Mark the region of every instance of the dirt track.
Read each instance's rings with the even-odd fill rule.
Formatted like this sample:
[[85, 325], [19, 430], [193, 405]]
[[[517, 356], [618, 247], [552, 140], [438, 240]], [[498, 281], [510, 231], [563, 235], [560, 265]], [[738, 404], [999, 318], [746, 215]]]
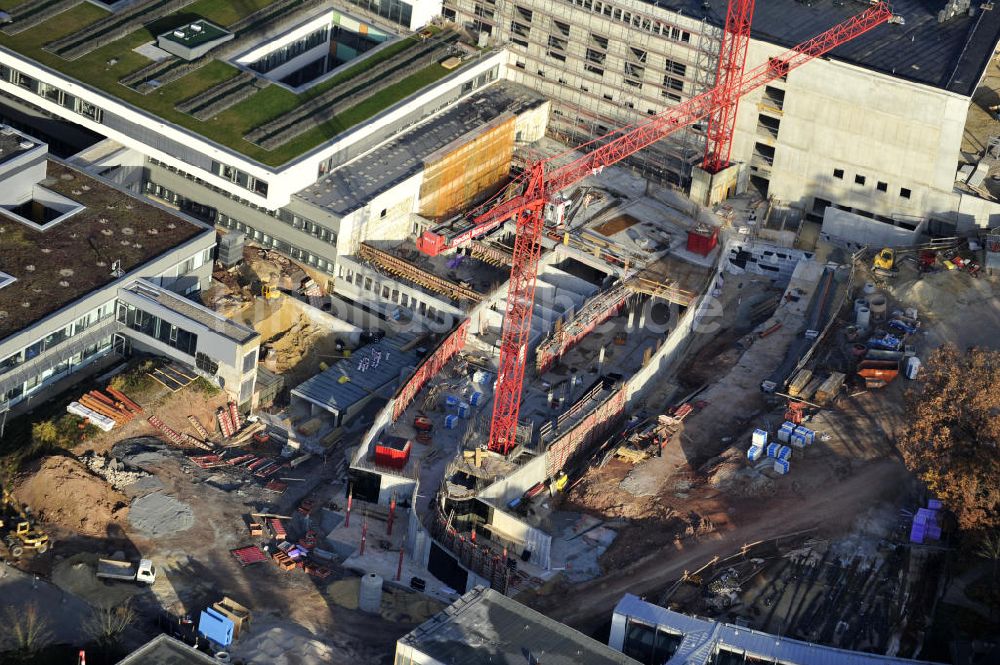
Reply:
[[652, 594], [681, 576], [684, 570], [695, 570], [714, 556], [730, 554], [744, 544], [814, 527], [821, 529], [846, 527], [864, 509], [889, 495], [896, 495], [909, 476], [897, 459], [883, 459], [866, 463], [841, 482], [829, 482], [808, 496], [785, 495], [771, 499], [728, 506], [729, 527], [697, 540], [688, 540], [676, 551], [656, 550], [628, 566], [619, 567], [600, 579], [566, 588], [547, 596], [526, 597], [521, 599], [551, 617], [589, 634], [606, 621], [614, 606], [625, 593], [640, 595]]

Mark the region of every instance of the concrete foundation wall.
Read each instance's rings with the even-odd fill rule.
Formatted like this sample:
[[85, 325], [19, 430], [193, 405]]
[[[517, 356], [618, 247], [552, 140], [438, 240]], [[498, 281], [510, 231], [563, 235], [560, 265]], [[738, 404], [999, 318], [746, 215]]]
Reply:
[[923, 230], [923, 223], [912, 230], [877, 221], [831, 207], [826, 209], [821, 230], [821, 236], [835, 243], [855, 249], [867, 246], [873, 248], [906, 246], [916, 244]]

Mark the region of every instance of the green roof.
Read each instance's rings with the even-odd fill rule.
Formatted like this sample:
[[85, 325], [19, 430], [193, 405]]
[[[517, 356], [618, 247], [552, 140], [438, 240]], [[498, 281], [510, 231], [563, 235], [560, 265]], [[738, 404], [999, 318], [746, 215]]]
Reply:
[[268, 166], [277, 167], [316, 147], [351, 127], [364, 121], [450, 73], [436, 61], [342, 112], [326, 122], [270, 150], [246, 140], [243, 136], [260, 125], [289, 113], [306, 101], [419, 44], [421, 40], [415, 35], [400, 39], [373, 53], [330, 79], [297, 94], [279, 85], [267, 85], [236, 104], [205, 120], [200, 120], [175, 108], [176, 104], [236, 77], [242, 71], [228, 62], [213, 60], [179, 78], [143, 94], [120, 82], [122, 78], [150, 65], [152, 61], [133, 50], [138, 46], [155, 41], [158, 36], [202, 19], [227, 27], [274, 3], [270, 0], [244, 0], [238, 3], [225, 0], [199, 0], [74, 60], [67, 60], [43, 48], [47, 43], [78, 32], [107, 16], [108, 11], [88, 2], [78, 4], [18, 34], [0, 33], [0, 45], [171, 123], [182, 127]]

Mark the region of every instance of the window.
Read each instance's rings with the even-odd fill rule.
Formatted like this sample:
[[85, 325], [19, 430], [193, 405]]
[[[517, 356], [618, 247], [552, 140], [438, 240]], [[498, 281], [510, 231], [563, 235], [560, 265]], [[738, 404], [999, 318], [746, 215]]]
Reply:
[[533, 17], [533, 12], [527, 8], [517, 5], [515, 5], [516, 10], [519, 15], [525, 22], [530, 23]]
[[902, 198], [909, 199], [911, 196], [911, 190], [907, 188], [900, 188], [900, 197]]
[[596, 74], [602, 77], [604, 73], [604, 69], [590, 64], [586, 64], [584, 69], [588, 72]]
[[879, 181], [876, 186], [877, 190], [881, 192], [887, 192], [887, 187], [888, 187], [887, 183]]
[[22, 73], [17, 73], [16, 83], [18, 86], [28, 90], [33, 90], [35, 83], [34, 79]]
[[570, 24], [559, 21], [553, 19], [552, 23], [554, 28], [560, 32], [563, 36], [568, 37], [570, 36]]
[[833, 174], [834, 178], [841, 179], [841, 181], [844, 177], [844, 170], [842, 169], [834, 169]]
[[860, 185], [864, 185], [866, 181], [866, 177], [862, 175], [858, 174], [856, 174], [854, 180], [855, 184]]
[[663, 85], [671, 90], [682, 91], [684, 86], [684, 81], [680, 79], [674, 78], [670, 76], [665, 76], [663, 80]]
[[196, 361], [196, 367], [206, 372], [211, 375], [215, 375], [218, 371], [219, 364], [213, 360], [202, 352], [197, 352], [195, 357]]
[[606, 54], [596, 50], [592, 49], [587, 49], [586, 54], [586, 59], [591, 62], [599, 64], [603, 64], [606, 58]]
[[244, 355], [243, 364], [243, 373], [247, 373], [254, 369], [256, 363], [257, 355], [257, 351], [256, 349]]
[[686, 75], [686, 64], [674, 61], [667, 58], [665, 68], [668, 73], [675, 74], [682, 77]]
[[78, 99], [76, 109], [77, 113], [96, 122], [101, 122], [102, 118], [102, 110], [92, 104], [81, 99]]

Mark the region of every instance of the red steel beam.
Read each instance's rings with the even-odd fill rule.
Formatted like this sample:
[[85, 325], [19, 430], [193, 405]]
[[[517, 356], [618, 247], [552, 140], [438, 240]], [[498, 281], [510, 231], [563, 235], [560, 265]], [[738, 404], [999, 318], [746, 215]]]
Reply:
[[720, 50], [716, 81], [720, 104], [708, 117], [705, 154], [703, 168], [710, 173], [716, 173], [728, 166], [731, 153], [734, 129], [740, 94], [739, 87], [743, 76], [750, 38], [752, 16], [754, 8], [754, 0], [729, 0], [725, 30]]

